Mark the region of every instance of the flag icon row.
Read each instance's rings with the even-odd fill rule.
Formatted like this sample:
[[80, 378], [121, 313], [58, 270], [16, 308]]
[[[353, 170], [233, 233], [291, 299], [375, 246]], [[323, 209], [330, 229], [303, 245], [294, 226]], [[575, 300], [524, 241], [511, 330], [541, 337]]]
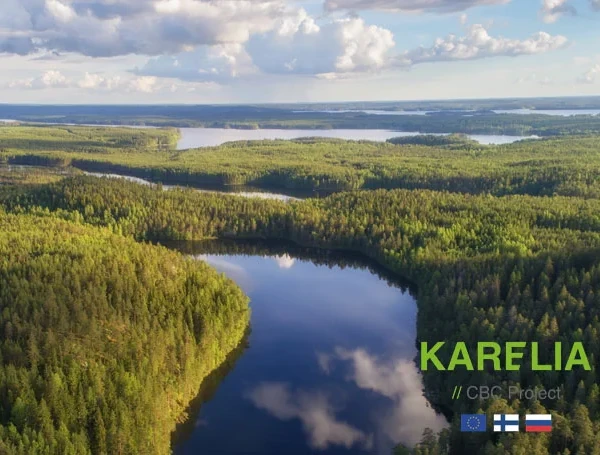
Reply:
[[[551, 432], [552, 428], [552, 418], [550, 414], [527, 414], [525, 417], [525, 432], [532, 433]], [[521, 431], [520, 418], [519, 414], [493, 414], [493, 432], [517, 432]], [[461, 432], [485, 432], [487, 429], [487, 418], [485, 414], [461, 414]]]

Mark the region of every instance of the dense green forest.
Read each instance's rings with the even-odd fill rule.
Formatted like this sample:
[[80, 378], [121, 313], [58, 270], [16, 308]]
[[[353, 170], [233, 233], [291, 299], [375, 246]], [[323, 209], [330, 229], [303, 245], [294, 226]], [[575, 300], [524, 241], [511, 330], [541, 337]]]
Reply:
[[247, 299], [235, 284], [202, 263], [185, 259], [179, 254], [156, 246], [140, 244], [104, 229], [88, 227], [60, 220], [48, 213], [37, 216], [16, 215], [0, 212], [0, 385], [0, 453], [9, 455], [60, 454], [164, 454], [170, 452], [170, 435], [203, 379], [219, 366], [242, 339], [249, 320]]
[[[4, 128], [0, 127], [0, 161], [17, 164], [75, 167], [86, 171], [107, 172], [130, 175], [164, 183], [197, 186], [217, 186], [250, 185], [258, 187], [331, 191], [384, 188], [425, 189], [471, 193], [552, 195], [588, 197], [600, 197], [600, 136], [581, 136], [525, 141], [499, 146], [483, 146], [456, 136], [440, 140], [430, 136], [419, 139], [398, 139], [399, 144], [312, 138], [289, 141], [244, 141], [227, 143], [222, 146], [183, 151], [147, 149], [123, 149], [107, 145], [104, 151], [81, 151], [77, 141], [73, 144], [52, 143], [45, 135], [62, 137], [64, 127], [42, 128], [8, 127], [2, 140]], [[148, 139], [157, 140], [153, 135], [171, 137], [171, 130], [143, 130], [110, 128], [98, 129], [84, 128], [77, 136], [96, 134], [94, 142], [112, 144], [124, 134], [130, 143]], [[39, 141], [18, 139], [22, 128], [26, 137], [39, 133]]]
[[[248, 315], [245, 300], [238, 289], [205, 266], [193, 265], [163, 248], [143, 243], [214, 238], [251, 238], [288, 240], [301, 246], [357, 252], [418, 285], [418, 340], [427, 342], [538, 341], [543, 345], [542, 361], [549, 359], [554, 341], [585, 343], [593, 371], [438, 372], [424, 371], [425, 393], [432, 403], [452, 420], [451, 428], [437, 436], [427, 431], [419, 447], [397, 450], [418, 455], [461, 454], [600, 454], [600, 388], [596, 372], [600, 355], [600, 137], [580, 136], [493, 146], [475, 145], [461, 139], [401, 144], [320, 140], [239, 142], [202, 150], [171, 151], [107, 145], [106, 154], [47, 142], [41, 147], [14, 144], [0, 155], [8, 163], [53, 164], [45, 160], [62, 160], [47, 176], [43, 169], [0, 172], [0, 201], [6, 214], [2, 214], [3, 264], [0, 288], [3, 301], [2, 367], [19, 371], [0, 383], [2, 436], [9, 453], [67, 453], [86, 446], [87, 453], [131, 453], [143, 446], [164, 454], [173, 421], [192, 396], [202, 378], [218, 365], [242, 337]], [[78, 175], [68, 164], [81, 169], [116, 170], [157, 180], [195, 183], [207, 177], [224, 184], [255, 182], [322, 188], [338, 184], [337, 189], [394, 188], [341, 192], [325, 198], [286, 203], [195, 192], [190, 189], [162, 190], [162, 185], [144, 186], [129, 182]], [[460, 434], [459, 413], [552, 412], [554, 423], [552, 434]], [[560, 387], [564, 397], [559, 401], [451, 400], [453, 386], [471, 384]], [[133, 384], [144, 384], [133, 408], [105, 407], [106, 396], [117, 403], [123, 386], [121, 365], [132, 366]], [[63, 386], [73, 394], [76, 406], [58, 410], [44, 397], [55, 390], [44, 385], [50, 372], [63, 371]], [[173, 404], [172, 418], [159, 424], [144, 421], [138, 411]], [[214, 323], [216, 333], [209, 348], [194, 338], [196, 320]], [[51, 324], [50, 352], [32, 363], [30, 346], [38, 346]], [[165, 337], [189, 357], [174, 357], [154, 344]], [[135, 422], [136, 433], [126, 447], [117, 422]], [[190, 273], [199, 284], [196, 301], [183, 301]], [[49, 289], [56, 295], [73, 297], [56, 301], [57, 309], [40, 305]], [[182, 368], [184, 358], [202, 366], [198, 375]], [[71, 379], [70, 372], [84, 358], [88, 369]], [[143, 391], [152, 384], [164, 391], [152, 400]], [[41, 426], [48, 419], [38, 416], [43, 397], [52, 425]], [[106, 264], [114, 258], [122, 266], [117, 277]], [[45, 324], [28, 324], [37, 311], [48, 320]], [[186, 273], [170, 274], [163, 264], [174, 264]], [[26, 289], [19, 306], [8, 296]], [[134, 283], [124, 291], [116, 279]], [[41, 277], [11, 282], [11, 276]], [[169, 384], [161, 383], [165, 371], [171, 373]], [[91, 278], [91, 265], [102, 273]], [[149, 429], [140, 433], [138, 419]], [[89, 304], [104, 298], [97, 309]], [[98, 439], [114, 446], [97, 446]], [[88, 346], [85, 336], [94, 337]], [[157, 307], [146, 305], [156, 299]]]
[[[583, 115], [569, 118], [537, 114], [527, 115], [494, 113], [491, 109], [534, 108], [545, 109], [600, 107], [597, 96], [588, 98], [515, 100], [479, 102], [471, 100], [463, 101], [404, 103], [353, 103], [346, 105], [322, 105], [216, 106], [205, 105], [151, 106], [18, 106], [10, 105], [0, 106], [0, 118], [9, 118], [27, 122], [58, 122], [62, 123], [186, 127], [238, 128], [243, 129], [269, 128], [290, 129], [383, 129], [429, 133], [461, 133], [482, 134], [535, 135], [543, 136], [600, 133], [600, 116]], [[398, 115], [398, 110], [426, 110], [444, 109], [427, 115]], [[348, 112], [352, 109], [381, 109], [390, 111], [390, 115], [371, 115], [360, 112]], [[462, 112], [458, 109], [472, 109], [474, 112]], [[339, 112], [318, 112], [324, 110], [333, 109]]]
[[115, 128], [84, 126], [30, 125], [16, 126], [10, 125], [0, 125], [0, 150], [17, 149], [32, 151], [41, 151], [54, 150], [74, 152], [108, 154], [117, 152], [126, 153], [146, 151], [174, 150], [180, 135], [176, 129], [153, 129]]
[[[543, 343], [583, 341], [593, 365], [593, 372], [533, 372], [526, 369], [515, 372], [425, 372], [426, 394], [435, 405], [454, 420], [450, 433], [445, 432], [439, 441], [431, 434], [417, 453], [453, 453], [600, 454], [600, 442], [595, 436], [600, 429], [600, 403], [596, 372], [600, 349], [600, 301], [600, 200], [558, 197], [472, 195], [422, 190], [384, 190], [341, 193], [319, 200], [285, 203], [197, 193], [191, 190], [166, 191], [117, 180], [74, 177], [4, 199], [4, 205], [13, 212], [51, 213], [68, 221], [109, 227], [113, 232], [143, 240], [196, 239], [209, 237], [274, 238], [287, 239], [303, 245], [358, 251], [418, 284], [418, 341], [538, 341]], [[457, 431], [457, 413], [482, 410], [493, 413], [514, 411], [553, 412], [555, 423], [552, 435], [466, 435]], [[447, 391], [464, 384], [517, 384], [528, 386], [560, 387], [565, 395], [559, 402], [453, 401]], [[552, 350], [544, 349], [544, 361]]]

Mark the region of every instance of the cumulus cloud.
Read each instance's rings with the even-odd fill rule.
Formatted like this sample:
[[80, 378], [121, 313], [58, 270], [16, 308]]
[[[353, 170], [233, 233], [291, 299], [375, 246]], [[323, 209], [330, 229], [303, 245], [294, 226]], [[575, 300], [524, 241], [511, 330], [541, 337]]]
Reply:
[[102, 75], [98, 74], [93, 74], [86, 72], [81, 80], [78, 81], [78, 87], [85, 89], [101, 89], [112, 90], [120, 87], [122, 83], [122, 79], [118, 76], [110, 77], [106, 77]]
[[478, 6], [505, 4], [510, 2], [510, 0], [325, 0], [325, 8], [330, 11], [341, 10], [388, 10], [402, 12], [426, 12], [443, 13], [461, 11]]
[[396, 64], [400, 66], [408, 66], [430, 62], [480, 59], [497, 56], [515, 56], [544, 53], [566, 46], [568, 42], [567, 38], [561, 35], [553, 36], [544, 32], [539, 32], [524, 40], [490, 36], [483, 24], [475, 24], [470, 27], [466, 36], [460, 37], [453, 35], [449, 35], [445, 38], [438, 38], [432, 47], [420, 47], [404, 53], [397, 58]]
[[592, 84], [598, 81], [600, 81], [600, 64], [597, 64], [594, 66], [584, 74], [583, 74], [579, 80], [579, 81], [583, 83]]
[[87, 90], [100, 90], [130, 92], [153, 93], [160, 90], [164, 90], [168, 84], [164, 82], [160, 82], [157, 78], [148, 76], [134, 77], [108, 76], [86, 72], [82, 76], [76, 77], [68, 77], [56, 70], [49, 70], [36, 77], [14, 80], [7, 83], [7, 88], [29, 89], [64, 88], [77, 88]]
[[[148, 56], [147, 62], [131, 70], [137, 77], [109, 77], [89, 73], [79, 80], [63, 82], [59, 86], [72, 84], [82, 89], [125, 90], [149, 93], [162, 89], [162, 79], [176, 79], [189, 82], [213, 82], [224, 83], [261, 74], [287, 74], [312, 76], [328, 80], [354, 77], [391, 68], [406, 67], [427, 62], [477, 59], [495, 56], [513, 56], [546, 52], [566, 45], [567, 38], [540, 32], [525, 40], [491, 37], [483, 25], [471, 25], [466, 36], [451, 35], [439, 39], [430, 47], [420, 47], [399, 55], [394, 51], [396, 44], [392, 31], [368, 23], [358, 16], [321, 18], [318, 22], [303, 9], [282, 0], [4, 0], [0, 17], [0, 53], [50, 55], [77, 54], [90, 57], [107, 57], [141, 55]], [[510, 0], [325, 0], [328, 9], [388, 9], [406, 12], [458, 12], [462, 24], [469, 18], [462, 12], [476, 6], [506, 3]], [[557, 17], [569, 8], [569, 0], [543, 0], [546, 17]], [[18, 82], [24, 86], [44, 87], [44, 81], [31, 80]], [[597, 7], [600, 0], [589, 0]]]
[[133, 79], [131, 82], [131, 86], [132, 90], [141, 92], [146, 93], [152, 93], [155, 89], [157, 85], [157, 78], [152, 76], [143, 76]]
[[70, 85], [70, 81], [59, 71], [53, 70], [49, 70], [37, 77], [24, 79], [15, 80], [8, 83], [8, 88], [31, 89], [58, 88], [65, 88]]
[[194, 46], [245, 42], [252, 34], [270, 31], [275, 22], [287, 14], [288, 8], [283, 0], [228, 0], [208, 1], [186, 0], [139, 0], [135, 2], [128, 0], [3, 0], [0, 27], [4, 32], [0, 37], [0, 51], [21, 54], [28, 54], [40, 49], [74, 52], [93, 57], [103, 57], [132, 54], [159, 55], [189, 50]]
[[367, 25], [362, 18], [345, 18], [332, 21], [319, 27], [313, 22], [306, 19], [280, 27], [267, 34], [255, 37], [249, 41], [247, 49], [257, 67], [262, 71], [272, 73], [312, 74], [331, 73], [362, 72], [375, 71], [384, 67], [388, 63], [390, 53], [395, 45], [393, 35], [389, 30], [373, 25]]
[[566, 14], [570, 14], [574, 15], [577, 13], [575, 8], [569, 4], [569, 0], [542, 0], [542, 6], [541, 11], [542, 19], [547, 23], [553, 23], [557, 21], [562, 15]]
[[188, 81], [207, 80], [222, 82], [259, 73], [316, 75], [325, 74], [337, 74], [376, 71], [386, 66], [389, 61], [390, 54], [395, 45], [392, 32], [384, 28], [367, 24], [360, 18], [337, 19], [320, 26], [304, 10], [300, 9], [293, 15], [288, 15], [275, 22], [271, 31], [253, 36], [245, 45], [233, 44], [204, 47], [172, 56], [162, 56], [150, 59], [143, 67], [135, 70], [136, 74], [163, 77], [175, 77]]
[[239, 77], [252, 75], [258, 71], [242, 44], [224, 44], [212, 46], [203, 46], [191, 51], [171, 56], [162, 56], [151, 58], [143, 67], [134, 69], [135, 74], [159, 77], [169, 77], [189, 81], [210, 81], [227, 82]]

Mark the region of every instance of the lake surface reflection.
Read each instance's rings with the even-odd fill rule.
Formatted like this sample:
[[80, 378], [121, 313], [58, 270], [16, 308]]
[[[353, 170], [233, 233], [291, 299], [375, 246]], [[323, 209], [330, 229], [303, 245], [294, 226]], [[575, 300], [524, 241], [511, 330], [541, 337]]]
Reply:
[[568, 117], [578, 115], [600, 115], [600, 109], [530, 109], [524, 108], [522, 109], [496, 110], [492, 111], [499, 114], [513, 114], [528, 115], [537, 114], [559, 116]]
[[[234, 195], [249, 198], [267, 199], [276, 200], [287, 202], [298, 200], [309, 197], [319, 197], [321, 194], [316, 191], [293, 191], [289, 191], [295, 195], [279, 193], [274, 193], [260, 188], [241, 185], [217, 189], [209, 189], [205, 188], [162, 184], [163, 190], [180, 189], [191, 189], [195, 191], [206, 193]], [[133, 176], [110, 173], [84, 172], [84, 174], [96, 177], [105, 178], [121, 179], [147, 186], [153, 186], [158, 184], [147, 180]], [[325, 196], [324, 192], [322, 195]]]
[[325, 455], [350, 454], [391, 454], [392, 447], [399, 442], [413, 444], [419, 441], [425, 428], [440, 429], [446, 426], [445, 419], [433, 411], [423, 396], [421, 376], [415, 365], [416, 303], [405, 285], [386, 276], [355, 257], [282, 245], [228, 242], [194, 242], [168, 245], [209, 263], [236, 281], [251, 298], [252, 316], [248, 347], [234, 364], [226, 368], [217, 389], [213, 378], [210, 399], [202, 404], [182, 437], [180, 431], [174, 444], [174, 453], [180, 455], [197, 453], [287, 455], [317, 453]]
[[[416, 132], [396, 131], [376, 129], [344, 129], [322, 130], [300, 129], [258, 129], [254, 130], [246, 129], [206, 128], [180, 128], [181, 137], [177, 145], [178, 150], [222, 145], [227, 142], [238, 141], [281, 139], [285, 140], [310, 137], [334, 138], [348, 140], [363, 140], [383, 142], [395, 137], [404, 137], [421, 135], [422, 133]], [[487, 145], [512, 143], [521, 140], [539, 138], [535, 136], [480, 135], [479, 135], [466, 135], [479, 143]], [[434, 135], [448, 135], [444, 133], [434, 133]]]

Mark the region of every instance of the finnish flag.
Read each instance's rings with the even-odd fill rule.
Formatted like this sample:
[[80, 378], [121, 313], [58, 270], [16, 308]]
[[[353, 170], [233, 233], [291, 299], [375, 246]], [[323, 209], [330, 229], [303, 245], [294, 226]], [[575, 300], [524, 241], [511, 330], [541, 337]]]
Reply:
[[519, 414], [494, 414], [494, 420], [493, 418], [494, 426], [494, 432], [519, 432]]

